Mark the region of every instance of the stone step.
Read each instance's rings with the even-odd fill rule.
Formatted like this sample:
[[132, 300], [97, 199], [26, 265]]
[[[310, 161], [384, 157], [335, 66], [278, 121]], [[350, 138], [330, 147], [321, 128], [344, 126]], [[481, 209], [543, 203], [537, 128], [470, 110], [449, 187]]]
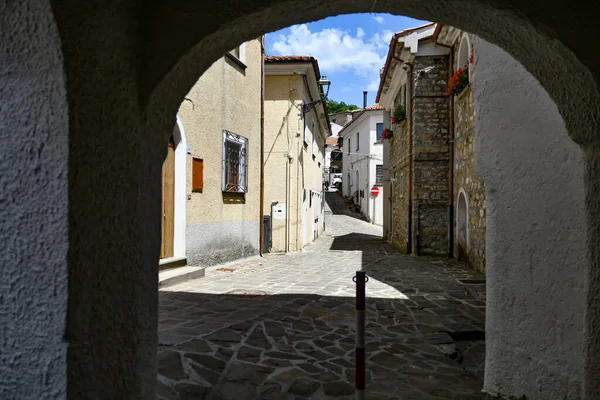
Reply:
[[173, 268], [186, 266], [187, 262], [187, 258], [185, 257], [167, 257], [169, 258], [165, 258], [159, 259], [159, 271], [160, 271]]
[[185, 282], [191, 280], [203, 277], [205, 276], [205, 267], [191, 266], [183, 266], [185, 267], [173, 268], [159, 272], [158, 283], [159, 288], [163, 288]]

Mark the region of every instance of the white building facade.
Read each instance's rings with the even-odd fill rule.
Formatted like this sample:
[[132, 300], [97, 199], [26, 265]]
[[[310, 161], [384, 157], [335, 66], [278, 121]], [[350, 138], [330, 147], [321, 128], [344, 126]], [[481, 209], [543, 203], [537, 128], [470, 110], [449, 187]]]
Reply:
[[[383, 225], [383, 141], [381, 136], [383, 129], [383, 108], [377, 104], [365, 108], [356, 115], [353, 120], [340, 131], [339, 135], [343, 142], [343, 195], [352, 197], [355, 204], [359, 205], [362, 214], [366, 216], [371, 223], [378, 225]], [[377, 188], [378, 194], [371, 194], [373, 188]]]

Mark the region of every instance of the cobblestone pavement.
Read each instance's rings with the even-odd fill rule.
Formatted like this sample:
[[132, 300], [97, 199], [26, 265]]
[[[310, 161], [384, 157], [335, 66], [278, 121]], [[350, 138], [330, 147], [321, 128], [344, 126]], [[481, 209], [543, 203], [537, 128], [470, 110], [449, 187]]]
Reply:
[[270, 254], [229, 265], [225, 269], [216, 267], [207, 270], [206, 277], [162, 290], [160, 294], [158, 373], [158, 399], [262, 400], [323, 399], [354, 399], [354, 285], [352, 281], [355, 271], [362, 268], [368, 274], [366, 343], [367, 359], [367, 399], [458, 399], [462, 400], [481, 399], [484, 357], [485, 286], [480, 275], [447, 259], [405, 256], [381, 240], [381, 228], [339, 212], [335, 208], [344, 206], [328, 192], [327, 225], [326, 234], [298, 253], [283, 255]]

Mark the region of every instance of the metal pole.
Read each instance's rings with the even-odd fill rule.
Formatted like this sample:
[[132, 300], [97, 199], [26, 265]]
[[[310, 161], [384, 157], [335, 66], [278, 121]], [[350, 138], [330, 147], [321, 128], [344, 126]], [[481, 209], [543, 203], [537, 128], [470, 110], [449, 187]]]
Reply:
[[365, 313], [365, 285], [368, 280], [364, 271], [356, 271], [356, 275], [353, 280], [356, 284], [356, 338], [355, 361], [355, 400], [365, 400]]

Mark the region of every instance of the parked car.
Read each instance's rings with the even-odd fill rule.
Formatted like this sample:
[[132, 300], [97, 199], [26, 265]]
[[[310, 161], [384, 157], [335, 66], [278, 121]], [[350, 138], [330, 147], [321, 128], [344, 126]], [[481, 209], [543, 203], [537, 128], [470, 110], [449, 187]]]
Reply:
[[342, 179], [342, 173], [332, 173], [331, 176], [329, 185], [331, 186], [335, 186], [338, 181], [341, 185]]

